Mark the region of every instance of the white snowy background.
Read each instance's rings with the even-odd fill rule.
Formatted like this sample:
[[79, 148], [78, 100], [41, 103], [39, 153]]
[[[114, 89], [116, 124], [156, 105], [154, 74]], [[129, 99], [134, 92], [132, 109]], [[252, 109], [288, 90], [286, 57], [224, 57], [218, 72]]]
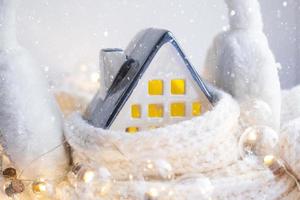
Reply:
[[[80, 70], [80, 66], [86, 65], [96, 73], [98, 69], [98, 53], [101, 48], [110, 47], [118, 47], [125, 48], [134, 35], [141, 29], [148, 27], [157, 27], [169, 29], [174, 33], [195, 66], [199, 71], [203, 64], [206, 52], [214, 36], [223, 29], [227, 29], [227, 11], [223, 0], [96, 0], [28, 0], [20, 2], [18, 9], [18, 34], [20, 42], [25, 47], [38, 59], [39, 65], [49, 73], [51, 81], [62, 81], [65, 75], [85, 72]], [[280, 71], [282, 86], [287, 89], [300, 82], [300, 0], [260, 0], [265, 24], [265, 31], [269, 39], [270, 45], [278, 61], [283, 65]]]

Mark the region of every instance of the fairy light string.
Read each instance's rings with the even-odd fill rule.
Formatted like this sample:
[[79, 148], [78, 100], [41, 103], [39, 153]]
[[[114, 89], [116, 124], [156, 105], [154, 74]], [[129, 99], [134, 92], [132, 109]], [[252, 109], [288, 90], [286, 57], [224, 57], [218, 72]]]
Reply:
[[271, 155], [266, 155], [264, 158], [264, 165], [268, 167], [273, 173], [275, 175], [276, 175], [280, 176], [282, 173], [282, 171], [287, 175], [294, 181], [296, 185], [298, 190], [300, 191], [300, 183], [298, 179], [297, 179], [295, 174], [290, 170], [288, 168], [284, 161], [280, 160], [282, 159], [277, 159], [275, 156]]
[[[246, 128], [243, 134], [240, 138], [240, 146], [242, 147], [242, 157], [245, 156], [255, 156], [259, 161], [262, 155], [263, 157], [263, 164], [271, 170], [275, 177], [276, 176], [280, 176], [284, 174], [285, 174], [289, 177], [294, 181], [296, 185], [298, 190], [300, 191], [300, 183], [296, 176], [291, 169], [287, 167], [287, 163], [280, 158], [276, 158], [273, 154], [268, 154], [269, 152], [273, 152], [274, 150], [270, 144], [272, 140], [268, 140], [274, 135], [271, 135], [269, 130], [269, 135], [263, 135], [263, 131], [260, 129], [256, 129], [253, 127], [250, 127]], [[264, 141], [260, 139], [265, 138], [263, 137], [267, 138], [268, 146], [267, 145], [268, 150], [261, 151], [261, 147], [264, 142]], [[276, 146], [275, 144], [274, 142], [274, 146]]]
[[[67, 173], [56, 179], [48, 180], [37, 179], [35, 180], [25, 179], [21, 179], [22, 174], [33, 164], [42, 158], [46, 156], [57, 149], [67, 144], [72, 140], [74, 136], [69, 137], [65, 137], [63, 142], [35, 158], [26, 167], [21, 170], [19, 175], [15, 174], [14, 169], [12, 168], [7, 168], [3, 170], [3, 163], [1, 158], [1, 169], [3, 177], [11, 181], [10, 185], [5, 189], [12, 187], [12, 180], [16, 186], [19, 182], [20, 189], [19, 191], [23, 192], [26, 188], [22, 189], [23, 182], [29, 182], [31, 186], [33, 192], [37, 194], [41, 192], [45, 192], [47, 190], [46, 185], [50, 181], [57, 181], [62, 180], [67, 177]], [[264, 157], [264, 165], [272, 171], [275, 176], [279, 176], [283, 174], [283, 172], [294, 181], [298, 190], [300, 191], [300, 183], [295, 174], [288, 168], [286, 163], [280, 159], [278, 159], [273, 155], [271, 154]], [[255, 155], [255, 144], [257, 141], [257, 136], [253, 134], [250, 134], [248, 139], [247, 144], [250, 144], [250, 149], [248, 145], [244, 146], [251, 155]], [[111, 140], [112, 147], [122, 155], [129, 162], [134, 166], [137, 166], [135, 162], [131, 159], [130, 159], [128, 155], [119, 148], [120, 147]], [[88, 168], [88, 173], [81, 176], [81, 178], [85, 184], [93, 180], [94, 176], [92, 169]], [[153, 188], [145, 193], [151, 197], [156, 197], [158, 191], [156, 189], [158, 188]], [[8, 193], [8, 197], [9, 196], [13, 199], [15, 199], [14, 193]], [[167, 189], [171, 191], [173, 186], [178, 181], [176, 181], [172, 184]], [[131, 181], [133, 179], [133, 175], [130, 173], [128, 177]], [[137, 173], [140, 170], [136, 169]], [[11, 190], [7, 192], [12, 192]], [[177, 180], [180, 181], [181, 179]], [[15, 192], [15, 190], [12, 191]]]
[[[52, 153], [53, 152], [57, 149], [64, 146], [64, 145], [68, 144], [68, 142], [73, 136], [69, 138], [70, 139], [65, 138], [62, 143], [58, 145], [44, 153], [39, 156], [31, 161], [27, 166], [27, 167], [22, 169], [19, 176], [20, 178], [24, 172], [25, 171], [33, 164], [48, 154]], [[58, 179], [53, 179], [56, 180]]]
[[[268, 167], [274, 174], [275, 175], [281, 175], [281, 173], [277, 173], [281, 170], [283, 170], [295, 183], [298, 190], [300, 191], [300, 185], [299, 181], [293, 173], [287, 168], [285, 163], [279, 159], [272, 155], [266, 155], [264, 158], [264, 165]], [[3, 172], [3, 176], [10, 179], [25, 182], [32, 182], [31, 186], [34, 193], [44, 192], [46, 189], [46, 179], [43, 183], [43, 181], [38, 182], [37, 180], [24, 179], [20, 179], [22, 172], [23, 172], [28, 168], [24, 168], [18, 176], [14, 175], [13, 168], [6, 168]], [[42, 154], [31, 162], [29, 166], [36, 162], [48, 154], [54, 151], [58, 148], [64, 145], [64, 144], [72, 139], [72, 137], [68, 138], [65, 138], [64, 142], [62, 144], [58, 145], [46, 152]], [[158, 195], [158, 191], [155, 187], [145, 193], [151, 197], [155, 197]], [[120, 154], [124, 156], [127, 160], [133, 164], [132, 160], [128, 158], [128, 157], [116, 144], [112, 143], [113, 145]], [[52, 179], [58, 181], [59, 180], [67, 176], [65, 175], [58, 179]], [[16, 198], [13, 193], [10, 197], [15, 200]], [[84, 181], [86, 183], [92, 180]], [[9, 172], [10, 170], [11, 174], [7, 172]], [[169, 190], [172, 188], [168, 188]]]
[[54, 179], [47, 179], [49, 180], [39, 179], [34, 180], [28, 179], [22, 179], [21, 177], [24, 172], [25, 171], [33, 164], [50, 153], [63, 146], [68, 143], [68, 142], [72, 137], [69, 138], [65, 138], [63, 142], [44, 153], [39, 156], [31, 161], [27, 166], [27, 167], [22, 169], [18, 176], [15, 168], [9, 167], [3, 170], [3, 156], [5, 155], [2, 150], [1, 153], [2, 154], [1, 161], [1, 169], [2, 175], [5, 179], [10, 181], [9, 185], [5, 188], [5, 194], [13, 199], [15, 199], [15, 194], [21, 193], [25, 190], [25, 186], [23, 182], [29, 182], [29, 186], [30, 184], [34, 193], [39, 193], [44, 192], [47, 190], [46, 185], [48, 181], [54, 181], [56, 182], [62, 180], [66, 178], [67, 174], [65, 174], [58, 178]]

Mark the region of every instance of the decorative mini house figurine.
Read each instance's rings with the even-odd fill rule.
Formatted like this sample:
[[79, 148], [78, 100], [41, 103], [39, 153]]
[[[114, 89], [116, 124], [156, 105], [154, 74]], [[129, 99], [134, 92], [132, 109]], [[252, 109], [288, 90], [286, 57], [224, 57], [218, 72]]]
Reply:
[[140, 32], [130, 44], [125, 52], [119, 49], [105, 49], [101, 51], [100, 60], [101, 88], [87, 109], [86, 116], [87, 121], [94, 126], [114, 130], [125, 131], [131, 133], [163, 126], [192, 118], [200, 115], [210, 109], [214, 100], [213, 95], [208, 89], [183, 52], [173, 36], [169, 31], [151, 28]]

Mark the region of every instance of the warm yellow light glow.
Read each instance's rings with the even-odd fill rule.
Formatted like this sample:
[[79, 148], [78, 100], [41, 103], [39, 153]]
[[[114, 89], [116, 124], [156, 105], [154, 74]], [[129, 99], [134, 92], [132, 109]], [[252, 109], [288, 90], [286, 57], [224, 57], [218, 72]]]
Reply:
[[95, 175], [96, 174], [92, 171], [90, 170], [86, 170], [88, 171], [85, 171], [82, 177], [82, 178], [85, 183], [89, 183], [90, 182], [94, 179]]
[[99, 73], [95, 73], [97, 72], [93, 73], [90, 75], [90, 80], [95, 83], [99, 81], [100, 76]]
[[150, 189], [148, 195], [149, 193], [150, 197], [154, 198], [158, 197], [159, 194], [157, 189], [156, 188], [152, 188]]
[[172, 103], [170, 107], [171, 112], [171, 116], [174, 117], [184, 117], [185, 115], [185, 103]]
[[135, 104], [131, 106], [131, 117], [134, 118], [140, 118], [141, 116], [141, 106], [137, 104]]
[[128, 177], [130, 181], [133, 180], [133, 175], [131, 174], [129, 174], [129, 177]]
[[253, 143], [254, 142], [257, 140], [257, 133], [255, 131], [251, 131], [248, 136], [247, 139], [248, 141]]
[[137, 127], [128, 127], [127, 129], [126, 127], [126, 132], [131, 133], [129, 134], [134, 134], [139, 131], [139, 128]]
[[149, 104], [148, 107], [148, 116], [151, 118], [159, 118], [163, 117], [164, 110], [163, 109], [163, 105], [161, 104]]
[[173, 178], [173, 174], [168, 174], [167, 177], [167, 179], [171, 180]]
[[101, 187], [100, 191], [100, 195], [103, 196], [105, 196], [110, 192], [111, 188], [111, 183], [109, 182], [107, 183]]
[[152, 161], [151, 160], [147, 160], [145, 164], [144, 171], [151, 170], [154, 168], [154, 165]]
[[169, 196], [172, 196], [174, 193], [171, 189], [168, 193]]
[[269, 167], [270, 166], [275, 162], [275, 157], [272, 155], [268, 155], [264, 157], [264, 164]]
[[36, 181], [38, 182], [34, 182], [32, 185], [32, 189], [34, 193], [39, 193], [46, 192], [47, 190], [47, 186], [45, 182], [41, 181]]
[[154, 167], [152, 163], [148, 163], [147, 166], [148, 169], [153, 169], [153, 167]]
[[194, 102], [192, 105], [192, 114], [193, 116], [197, 116], [201, 115], [202, 110], [202, 106], [200, 102]]
[[80, 67], [80, 71], [85, 72], [87, 71], [88, 67], [86, 64], [81, 64]]
[[163, 81], [161, 80], [150, 80], [148, 83], [148, 94], [151, 95], [163, 95]]
[[175, 80], [171, 80], [171, 94], [176, 95], [184, 95], [185, 93], [185, 80], [181, 79], [173, 79]]
[[75, 110], [79, 110], [82, 109], [81, 102], [80, 104], [79, 100], [70, 94], [65, 92], [60, 92], [55, 95], [55, 96], [58, 103], [62, 111], [65, 115], [67, 115], [75, 111]]

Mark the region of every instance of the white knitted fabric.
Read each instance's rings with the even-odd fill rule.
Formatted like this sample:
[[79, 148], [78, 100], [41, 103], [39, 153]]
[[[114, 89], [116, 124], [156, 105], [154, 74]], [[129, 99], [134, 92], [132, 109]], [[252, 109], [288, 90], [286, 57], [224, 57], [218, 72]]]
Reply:
[[[151, 199], [147, 194], [154, 190], [159, 194], [155, 199], [194, 199], [239, 200], [276, 199], [295, 200], [300, 198], [300, 193], [296, 188], [294, 180], [285, 175], [276, 178], [268, 169], [252, 160], [248, 159], [242, 161], [238, 159], [238, 141], [236, 132], [240, 130], [238, 126], [239, 106], [229, 95], [224, 95], [213, 110], [200, 117], [163, 128], [139, 133], [135, 135], [129, 135], [123, 132], [115, 132], [92, 127], [83, 120], [79, 114], [75, 114], [69, 118], [66, 124], [66, 136], [72, 148], [74, 163], [83, 163], [97, 168], [104, 167], [111, 173], [114, 181], [105, 195], [101, 192], [101, 186], [94, 184], [86, 186], [78, 186], [78, 182], [64, 183], [58, 193], [59, 199], [94, 199], [98, 197], [104, 199]], [[171, 166], [176, 178], [171, 180], [163, 179], [160, 170], [145, 171], [144, 166], [148, 159], [154, 163], [163, 161]], [[181, 181], [182, 177], [189, 177]]]
[[281, 120], [282, 124], [286, 122], [290, 121], [299, 117], [300, 117], [300, 103], [299, 105], [300, 99], [300, 85], [288, 90], [286, 90], [282, 91], [282, 103], [281, 116]]
[[[134, 174], [136, 170], [136, 166], [141, 166], [148, 160], [155, 162], [161, 160], [165, 160], [172, 166], [174, 173], [178, 175], [187, 173], [204, 172], [224, 167], [237, 161], [238, 158], [236, 140], [234, 133], [237, 129], [237, 122], [239, 114], [239, 108], [235, 101], [225, 94], [224, 97], [213, 110], [200, 117], [163, 128], [141, 132], [135, 135], [130, 135], [123, 132], [116, 132], [92, 127], [83, 120], [80, 115], [75, 115], [70, 118], [66, 130], [66, 136], [74, 151], [74, 158], [75, 162], [85, 163], [90, 160], [109, 169], [115, 179], [122, 180], [128, 178], [128, 174]], [[159, 174], [145, 174], [148, 176], [156, 176]]]
[[[97, 178], [88, 184], [79, 180], [70, 172], [67, 180], [58, 184], [48, 197], [42, 196], [41, 198], [63, 200], [127, 199], [142, 200], [146, 199], [169, 200], [254, 200], [260, 199], [269, 200], [300, 200], [300, 193], [293, 179], [286, 175], [274, 176], [271, 171], [261, 164], [249, 158], [242, 160], [238, 159], [238, 137], [240, 129], [238, 126], [239, 106], [229, 95], [224, 95], [212, 111], [200, 117], [174, 125], [133, 135], [129, 135], [123, 132], [114, 132], [92, 127], [83, 120], [80, 114], [75, 114], [66, 121], [65, 133], [73, 152], [73, 160], [90, 167], [97, 173], [103, 169], [107, 169], [112, 176], [111, 182]], [[299, 157], [300, 153], [299, 142], [300, 118], [287, 123], [283, 126], [280, 138], [279, 156], [287, 162], [293, 173], [299, 176], [300, 172]], [[19, 195], [15, 199], [39, 199], [40, 196], [28, 191]], [[144, 164], [149, 160], [153, 161], [155, 171], [144, 171]], [[298, 90], [292, 89], [291, 91], [282, 93], [286, 95], [283, 99], [292, 99], [298, 95], [292, 93]], [[287, 106], [290, 110], [285, 112], [287, 116], [293, 116], [289, 113], [294, 112], [293, 106]], [[0, 199], [10, 199], [4, 193], [0, 192]], [[167, 172], [171, 172], [172, 177], [166, 177]], [[5, 180], [0, 178], [0, 184], [5, 184]]]

